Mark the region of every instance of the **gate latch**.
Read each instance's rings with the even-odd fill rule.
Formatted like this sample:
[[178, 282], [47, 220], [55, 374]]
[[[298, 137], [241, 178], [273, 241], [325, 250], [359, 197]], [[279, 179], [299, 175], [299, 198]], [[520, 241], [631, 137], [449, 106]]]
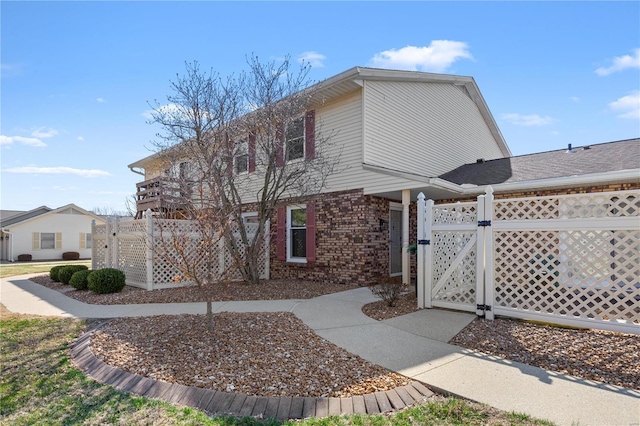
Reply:
[[418, 240], [417, 243], [419, 245], [430, 245], [430, 240]]
[[477, 304], [477, 310], [487, 311], [491, 311], [492, 310], [490, 305], [481, 304]]
[[486, 227], [491, 226], [491, 220], [480, 220], [482, 221], [478, 221], [478, 226], [481, 227]]

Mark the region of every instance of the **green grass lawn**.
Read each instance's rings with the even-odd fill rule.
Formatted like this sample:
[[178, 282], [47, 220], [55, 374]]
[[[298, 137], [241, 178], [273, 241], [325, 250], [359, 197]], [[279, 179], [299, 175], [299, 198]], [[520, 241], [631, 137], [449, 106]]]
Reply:
[[4, 277], [41, 272], [48, 273], [53, 266], [62, 265], [78, 264], [85, 265], [91, 269], [91, 260], [79, 260], [77, 261], [64, 261], [30, 262], [10, 264], [4, 264], [0, 265], [0, 277]]
[[[101, 425], [108, 424], [141, 425], [280, 425], [278, 421], [272, 420], [260, 421], [252, 418], [210, 417], [195, 409], [174, 406], [160, 401], [131, 395], [94, 381], [72, 366], [67, 351], [69, 343], [79, 334], [84, 325], [83, 321], [12, 314], [0, 304], [0, 370], [0, 424], [23, 425]], [[371, 416], [359, 415], [306, 420], [298, 422], [287, 422], [283, 424], [320, 425], [469, 425], [547, 425], [551, 423], [534, 420], [526, 416], [501, 412], [490, 407], [453, 398], [439, 398], [438, 400], [387, 416]]]

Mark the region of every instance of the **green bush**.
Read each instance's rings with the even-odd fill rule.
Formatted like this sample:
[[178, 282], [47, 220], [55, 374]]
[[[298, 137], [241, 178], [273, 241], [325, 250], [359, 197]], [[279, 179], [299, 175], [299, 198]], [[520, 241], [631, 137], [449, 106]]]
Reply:
[[87, 279], [88, 281], [88, 289], [97, 294], [103, 294], [120, 292], [125, 287], [125, 273], [119, 270], [111, 268], [102, 268], [104, 269], [97, 270], [90, 273]]
[[81, 270], [74, 273], [68, 283], [77, 290], [87, 290], [88, 286], [88, 282], [87, 277], [93, 271], [85, 270]]
[[69, 284], [69, 282], [74, 273], [82, 270], [86, 270], [89, 268], [85, 265], [69, 265], [62, 268], [58, 273], [58, 277], [60, 282], [64, 284]]
[[50, 270], [50, 277], [53, 281], [58, 282], [60, 281], [59, 276], [59, 274], [60, 270], [66, 266], [68, 265], [59, 265], [57, 266], [53, 266]]

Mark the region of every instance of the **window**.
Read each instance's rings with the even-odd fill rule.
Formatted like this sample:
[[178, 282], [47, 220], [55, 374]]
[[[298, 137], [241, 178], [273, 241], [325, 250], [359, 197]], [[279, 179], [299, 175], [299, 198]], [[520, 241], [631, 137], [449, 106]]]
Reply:
[[247, 173], [249, 168], [248, 165], [249, 159], [248, 152], [247, 147], [248, 149], [248, 142], [245, 140], [241, 140], [243, 141], [238, 142], [238, 148], [234, 160], [234, 170], [236, 174]]
[[55, 233], [40, 233], [40, 248], [43, 249], [55, 249]]
[[90, 233], [80, 233], [79, 248], [82, 249], [91, 249], [92, 247], [92, 234]]
[[299, 207], [289, 207], [287, 210], [287, 261], [296, 262], [306, 262], [306, 244], [307, 220], [306, 209]]
[[293, 121], [286, 129], [285, 146], [286, 153], [285, 160], [290, 161], [304, 158], [305, 152], [304, 153], [305, 144], [304, 137], [305, 127], [303, 117]]

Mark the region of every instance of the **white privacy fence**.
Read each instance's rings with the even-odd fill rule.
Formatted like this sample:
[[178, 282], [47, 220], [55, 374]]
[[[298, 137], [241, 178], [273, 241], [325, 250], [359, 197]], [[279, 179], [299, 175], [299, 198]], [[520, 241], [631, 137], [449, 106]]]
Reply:
[[[166, 253], [170, 246], [167, 242], [172, 235], [183, 237], [182, 243], [187, 244], [186, 251], [197, 254], [196, 248], [201, 239], [193, 222], [187, 220], [153, 219], [149, 213], [146, 218], [123, 222], [110, 220], [104, 225], [92, 225], [92, 270], [108, 267], [122, 270], [126, 277], [126, 284], [150, 290], [188, 284], [191, 282], [180, 280], [181, 272], [169, 262], [164, 261], [162, 253]], [[258, 261], [261, 279], [269, 279], [269, 224], [267, 222]], [[224, 247], [224, 240], [220, 240], [213, 267], [215, 273], [221, 276], [233, 264], [231, 255]], [[250, 238], [255, 235], [258, 225], [254, 223], [246, 223], [245, 227]], [[231, 279], [242, 279], [237, 272]], [[201, 258], [196, 261], [204, 264]], [[202, 252], [201, 257], [207, 255]]]
[[640, 334], [640, 190], [494, 200], [491, 188], [475, 202], [436, 205], [421, 194], [418, 199], [418, 303], [420, 308], [433, 306], [473, 311], [490, 319], [499, 315], [577, 326], [613, 330]]

